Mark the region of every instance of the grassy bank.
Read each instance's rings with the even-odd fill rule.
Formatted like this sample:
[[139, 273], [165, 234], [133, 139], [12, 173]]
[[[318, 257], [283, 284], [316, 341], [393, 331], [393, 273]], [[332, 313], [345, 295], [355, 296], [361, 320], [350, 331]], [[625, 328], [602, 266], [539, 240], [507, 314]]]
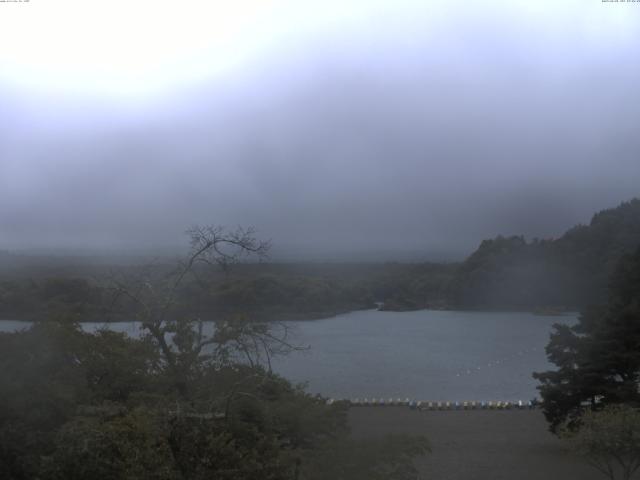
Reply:
[[562, 442], [549, 433], [541, 412], [537, 410], [531, 411], [510, 410], [504, 411], [417, 411], [404, 407], [359, 407], [350, 409], [349, 418], [353, 436], [357, 438], [367, 438], [383, 436], [387, 434], [411, 434], [428, 436], [433, 453], [416, 461], [422, 479], [439, 480], [597, 480], [603, 476], [566, 450]]

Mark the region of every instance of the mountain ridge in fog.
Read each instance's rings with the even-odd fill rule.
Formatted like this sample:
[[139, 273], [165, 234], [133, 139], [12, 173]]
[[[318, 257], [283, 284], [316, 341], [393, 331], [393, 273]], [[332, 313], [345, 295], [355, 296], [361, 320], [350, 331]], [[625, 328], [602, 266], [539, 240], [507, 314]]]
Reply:
[[[544, 15], [530, 17], [530, 8], [486, 14], [484, 7], [456, 6], [436, 28], [427, 10], [399, 5], [391, 23], [385, 14], [352, 30], [332, 27], [281, 46], [222, 77], [204, 77], [194, 84], [180, 83], [149, 101], [126, 97], [114, 99], [97, 93], [42, 91], [36, 93], [1, 82], [0, 95], [0, 249], [89, 248], [96, 249], [177, 248], [185, 243], [181, 232], [192, 224], [254, 225], [263, 237], [271, 238], [282, 256], [299, 249], [294, 257], [345, 258], [356, 255], [372, 258], [407, 251], [443, 258], [461, 258], [481, 240], [499, 233], [546, 237], [560, 235], [565, 225], [586, 222], [591, 212], [637, 194], [640, 165], [636, 158], [640, 143], [634, 129], [640, 71], [636, 58], [635, 28], [588, 29], [591, 19], [579, 6], [565, 8], [572, 27], [549, 24]], [[481, 24], [470, 12], [475, 11], [488, 22]], [[612, 6], [598, 4], [588, 10], [608, 9]]]
[[[572, 226], [564, 228], [558, 235], [524, 235], [518, 231], [497, 232], [484, 238], [477, 239], [475, 248], [465, 252], [453, 249], [434, 251], [427, 248], [422, 249], [388, 250], [374, 251], [368, 250], [339, 252], [332, 254], [320, 254], [300, 246], [273, 244], [269, 261], [289, 263], [322, 262], [335, 263], [380, 263], [391, 262], [410, 263], [433, 262], [460, 262], [470, 257], [485, 241], [500, 237], [519, 237], [529, 241], [540, 239], [547, 241], [555, 241], [561, 239], [571, 232], [592, 225], [597, 216], [617, 211], [623, 207], [637, 205], [639, 196], [622, 202], [612, 207], [598, 209], [584, 222], [574, 222]], [[15, 262], [20, 258], [38, 258], [57, 257], [61, 260], [65, 258], [104, 264], [114, 260], [118, 263], [132, 264], [154, 260], [171, 261], [185, 253], [188, 248], [186, 235], [184, 245], [162, 246], [153, 245], [106, 249], [86, 247], [75, 248], [55, 247], [0, 249], [0, 259], [5, 256], [5, 263], [9, 257]], [[260, 238], [260, 231], [256, 234]]]

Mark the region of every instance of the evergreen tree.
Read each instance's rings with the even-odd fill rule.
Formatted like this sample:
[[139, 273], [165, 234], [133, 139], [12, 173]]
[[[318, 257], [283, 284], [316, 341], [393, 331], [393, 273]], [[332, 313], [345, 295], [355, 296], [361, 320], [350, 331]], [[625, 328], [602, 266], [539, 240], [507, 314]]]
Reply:
[[533, 374], [541, 383], [539, 389], [543, 398], [544, 412], [553, 432], [564, 422], [574, 423], [586, 405], [596, 409], [601, 405], [621, 403], [635, 405], [640, 403], [638, 388], [640, 383], [640, 247], [634, 254], [622, 256], [610, 280], [609, 300], [606, 306], [590, 308], [582, 312], [579, 321], [575, 326], [557, 325], [546, 350], [549, 360], [557, 366], [557, 370]]

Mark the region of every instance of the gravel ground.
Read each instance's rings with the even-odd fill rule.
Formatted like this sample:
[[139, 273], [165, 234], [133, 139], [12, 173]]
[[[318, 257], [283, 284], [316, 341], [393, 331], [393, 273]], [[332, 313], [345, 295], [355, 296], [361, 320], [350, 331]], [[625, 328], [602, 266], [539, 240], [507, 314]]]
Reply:
[[604, 476], [567, 451], [562, 442], [549, 433], [542, 413], [536, 410], [532, 411], [509, 410], [503, 411], [484, 410], [458, 411], [418, 411], [403, 407], [355, 407], [350, 409], [349, 416], [353, 436], [357, 438], [384, 435], [390, 433], [421, 434], [430, 439], [432, 453], [415, 461], [420, 473], [420, 479], [442, 480], [603, 480]]

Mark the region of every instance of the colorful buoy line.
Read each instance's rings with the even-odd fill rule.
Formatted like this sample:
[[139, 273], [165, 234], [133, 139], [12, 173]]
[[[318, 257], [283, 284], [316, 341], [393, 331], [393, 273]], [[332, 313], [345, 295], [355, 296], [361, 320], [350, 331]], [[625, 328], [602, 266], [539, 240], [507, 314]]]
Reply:
[[516, 401], [465, 401], [461, 402], [455, 401], [418, 401], [407, 398], [403, 400], [399, 398], [395, 399], [391, 398], [387, 399], [382, 398], [346, 399], [335, 399], [331, 398], [327, 400], [327, 404], [331, 405], [338, 402], [347, 404], [354, 407], [363, 406], [405, 406], [413, 409], [422, 410], [501, 410], [518, 409], [523, 410], [536, 408], [538, 404], [537, 400], [524, 401], [520, 400]]

